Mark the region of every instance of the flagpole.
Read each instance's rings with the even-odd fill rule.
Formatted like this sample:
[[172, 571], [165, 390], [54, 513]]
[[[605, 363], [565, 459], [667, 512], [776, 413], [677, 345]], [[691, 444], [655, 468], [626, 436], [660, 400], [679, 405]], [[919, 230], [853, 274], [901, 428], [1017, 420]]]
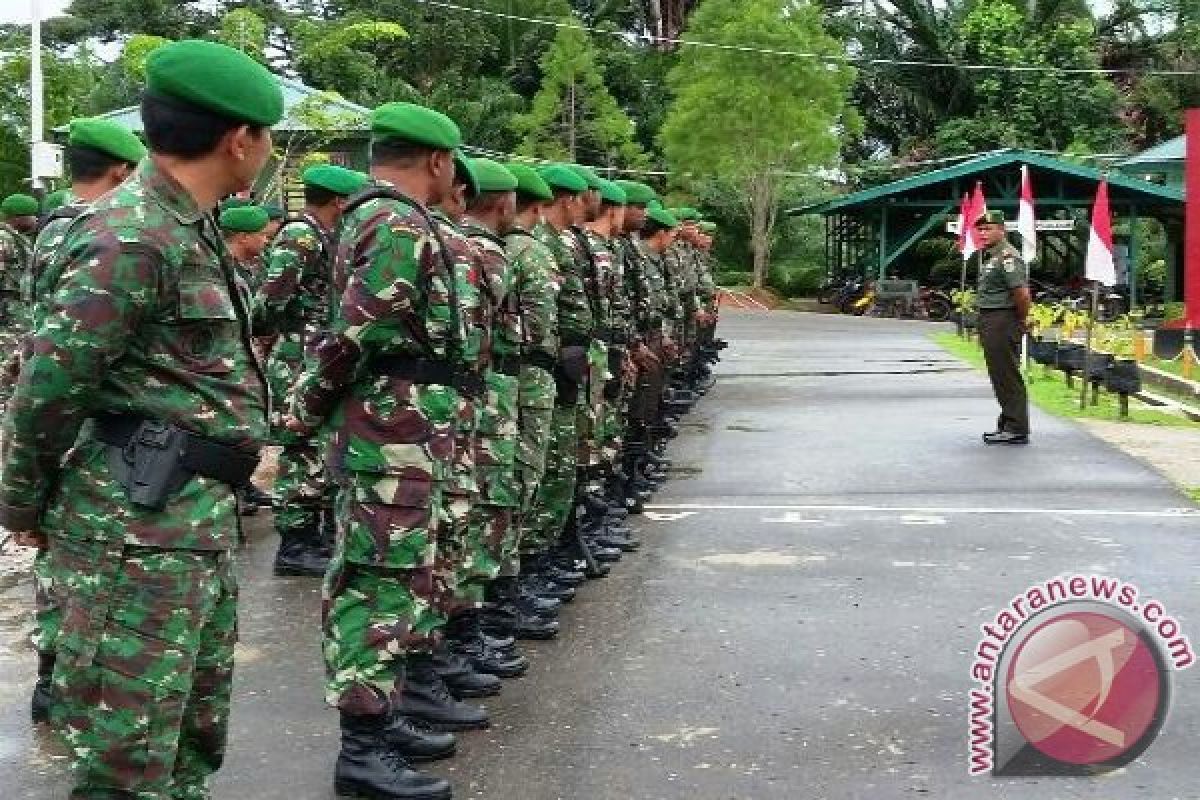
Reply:
[[1091, 307], [1086, 331], [1085, 350], [1084, 354], [1082, 383], [1080, 402], [1080, 411], [1085, 410], [1088, 390], [1090, 385], [1089, 376], [1089, 369], [1090, 349], [1094, 331], [1095, 320], [1098, 312], [1098, 299], [1100, 282], [1092, 280], [1092, 288]]

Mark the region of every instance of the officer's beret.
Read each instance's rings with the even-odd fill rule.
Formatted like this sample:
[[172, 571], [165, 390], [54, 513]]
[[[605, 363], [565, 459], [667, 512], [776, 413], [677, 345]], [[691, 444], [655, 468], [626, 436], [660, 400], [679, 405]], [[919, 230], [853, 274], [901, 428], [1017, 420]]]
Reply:
[[679, 222], [667, 209], [661, 208], [650, 208], [647, 212], [647, 218], [663, 228], [673, 229], [679, 226]]
[[467, 197], [475, 197], [480, 193], [479, 180], [472, 162], [461, 150], [455, 149], [453, 155], [453, 159], [455, 167], [455, 183], [463, 183], [467, 188]]
[[657, 197], [656, 197], [647, 203], [647, 209], [663, 209], [664, 207], [662, 201]]
[[219, 203], [218, 210], [222, 212], [230, 209], [254, 206], [257, 204], [251, 199], [237, 196], [233, 196], [224, 199]]
[[977, 223], [994, 224], [1004, 225], [1006, 221], [1005, 213], [1000, 210], [989, 210], [977, 220]]
[[71, 191], [69, 187], [64, 187], [48, 194], [43, 198], [42, 205], [42, 212], [45, 213], [55, 210], [65, 205]]
[[589, 186], [586, 180], [566, 165], [560, 164], [552, 164], [538, 169], [538, 173], [549, 187], [553, 190], [558, 190], [576, 194], [582, 193], [588, 190]]
[[646, 184], [634, 181], [624, 180], [619, 180], [615, 182], [625, 193], [627, 198], [627, 204], [632, 205], [643, 206], [647, 205], [657, 197], [653, 189]]
[[263, 207], [251, 205], [229, 208], [221, 212], [219, 222], [222, 229], [232, 232], [255, 233], [263, 230], [268, 224], [270, 219], [267, 211]]
[[301, 175], [301, 180], [306, 186], [317, 187], [342, 196], [348, 196], [356, 193], [364, 187], [366, 182], [366, 175], [360, 172], [336, 165], [322, 164], [308, 167]]
[[600, 191], [602, 180], [595, 171], [587, 167], [572, 163], [569, 167], [573, 172], [585, 181], [589, 190]]
[[470, 160], [479, 186], [479, 192], [505, 192], [514, 191], [518, 188], [519, 182], [515, 175], [504, 166], [490, 159], [484, 158], [477, 158]]
[[553, 199], [553, 192], [536, 170], [526, 164], [509, 163], [506, 168], [515, 176], [518, 182], [516, 191], [537, 200], [548, 201]]
[[698, 221], [701, 217], [700, 213], [695, 209], [690, 207], [682, 207], [678, 208], [670, 209], [672, 214], [678, 221], [683, 222]]
[[402, 141], [440, 150], [454, 150], [462, 144], [462, 136], [458, 125], [446, 115], [426, 107], [406, 102], [391, 102], [378, 107], [371, 113], [370, 126], [374, 138], [385, 141]]
[[72, 147], [86, 148], [98, 151], [119, 160], [135, 164], [145, 157], [147, 150], [135, 134], [127, 128], [110, 120], [95, 118], [78, 118], [71, 121], [69, 126], [68, 145]]
[[146, 90], [150, 95], [168, 98], [236, 120], [259, 126], [270, 126], [279, 122], [284, 112], [283, 96], [278, 81], [264, 66], [241, 51], [215, 42], [195, 40], [184, 40], [163, 45], [152, 52], [146, 60]]
[[33, 196], [18, 193], [7, 196], [0, 204], [0, 214], [11, 217], [26, 216], [35, 216], [39, 214], [39, 203]]
[[626, 205], [628, 201], [625, 191], [618, 185], [614, 182], [605, 179], [601, 179], [600, 193], [603, 201], [610, 204], [617, 205]]

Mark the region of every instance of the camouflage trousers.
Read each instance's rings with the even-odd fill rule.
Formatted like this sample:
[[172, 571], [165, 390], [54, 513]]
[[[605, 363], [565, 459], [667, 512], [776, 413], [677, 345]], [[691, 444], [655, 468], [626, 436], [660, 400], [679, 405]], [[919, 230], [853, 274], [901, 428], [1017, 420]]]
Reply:
[[32, 567], [34, 590], [35, 626], [32, 635], [33, 645], [40, 654], [50, 654], [55, 652], [62, 619], [62, 611], [55, 592], [54, 564], [47, 547], [36, 554]]
[[601, 446], [602, 427], [606, 412], [605, 407], [604, 387], [609, 376], [607, 346], [594, 341], [588, 351], [589, 370], [586, 382], [581, 389], [578, 405], [576, 462], [579, 467], [598, 466], [601, 462]]
[[77, 782], [72, 798], [108, 797], [116, 793], [142, 800], [207, 800], [207, 779], [224, 762], [237, 626], [237, 590], [231, 554], [221, 551], [172, 550], [54, 537], [49, 549], [64, 614], [53, 681], [60, 698], [51, 720], [74, 754]]
[[417, 483], [400, 477], [351, 473], [337, 494], [336, 511], [338, 526], [337, 546], [323, 585], [322, 645], [326, 671], [326, 699], [329, 705], [355, 715], [379, 715], [394, 708], [404, 681], [404, 658], [409, 652], [429, 650], [446, 619], [441, 607], [447, 588], [439, 585], [435, 568], [440, 538], [449, 520], [443, 505], [447, 502], [443, 484], [431, 480], [402, 493], [398, 487]]
[[520, 569], [519, 553], [544, 551], [548, 545], [536, 530], [535, 515], [538, 491], [546, 473], [548, 451], [551, 443], [556, 387], [554, 377], [550, 372], [539, 367], [527, 365], [522, 367], [519, 390], [519, 433], [516, 456], [516, 477], [520, 495], [520, 503], [515, 523], [517, 530], [513, 552], [502, 566], [501, 575], [510, 576], [518, 574]]
[[282, 438], [284, 443], [278, 459], [278, 469], [274, 486], [275, 503], [274, 524], [281, 537], [286, 538], [319, 529], [321, 514], [333, 508], [334, 488], [326, 473], [322, 442], [319, 436], [300, 437], [293, 435]]
[[576, 405], [555, 405], [552, 414], [544, 477], [538, 487], [532, 511], [527, 519], [526, 531], [522, 538], [522, 552], [529, 554], [545, 552], [558, 541], [575, 506], [575, 497], [578, 439], [576, 426], [578, 410]]

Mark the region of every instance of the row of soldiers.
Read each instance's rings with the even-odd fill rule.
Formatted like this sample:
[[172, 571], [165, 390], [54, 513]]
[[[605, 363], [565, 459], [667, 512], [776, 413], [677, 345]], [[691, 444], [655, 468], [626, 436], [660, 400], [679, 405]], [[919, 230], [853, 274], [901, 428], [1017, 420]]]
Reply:
[[[276, 573], [324, 576], [322, 628], [327, 700], [340, 713], [341, 745], [334, 778], [338, 794], [375, 798], [450, 798], [451, 785], [410, 765], [453, 755], [456, 732], [488, 726], [487, 710], [464, 700], [490, 696], [529, 667], [517, 641], [557, 636], [557, 613], [583, 583], [641, 546], [626, 521], [666, 477], [665, 446], [680, 416], [710, 384], [717, 307], [708, 256], [712, 231], [693, 209], [667, 210], [645, 183], [609, 181], [578, 165], [509, 165], [463, 156], [458, 125], [437, 111], [406, 103], [387, 103], [371, 113], [371, 175], [325, 164], [304, 171], [305, 208], [271, 235], [271, 214], [259, 206], [216, 203], [249, 187], [270, 154], [270, 128], [283, 114], [278, 85], [258, 63], [221, 44], [191, 41], [165, 45], [149, 57], [142, 113], [151, 153], [137, 159], [120, 132], [92, 119], [72, 123], [69, 156], [75, 181], [68, 212], [42, 222], [23, 285], [28, 321], [0, 459], [0, 524], [38, 548], [40, 679], [34, 713], [48, 716], [72, 747], [79, 773], [73, 798], [207, 798], [206, 777], [222, 763], [228, 715], [236, 609], [232, 554], [239, 528], [238, 506], [265, 440], [283, 447], [273, 497], [280, 539]], [[107, 157], [106, 190], [95, 194], [73, 167], [86, 149]]]

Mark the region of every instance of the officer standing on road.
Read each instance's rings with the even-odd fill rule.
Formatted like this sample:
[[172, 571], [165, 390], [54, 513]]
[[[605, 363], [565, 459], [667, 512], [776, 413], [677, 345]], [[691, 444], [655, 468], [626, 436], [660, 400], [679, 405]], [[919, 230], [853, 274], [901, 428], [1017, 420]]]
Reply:
[[983, 441], [990, 445], [1006, 445], [1027, 444], [1029, 436], [1028, 399], [1020, 362], [1020, 345], [1026, 331], [1026, 320], [1031, 304], [1027, 267], [1017, 251], [1006, 239], [1005, 218], [1002, 211], [990, 211], [975, 223], [985, 249], [981, 250], [977, 297], [979, 312], [979, 332], [990, 380], [1001, 409], [996, 431], [984, 434]]

